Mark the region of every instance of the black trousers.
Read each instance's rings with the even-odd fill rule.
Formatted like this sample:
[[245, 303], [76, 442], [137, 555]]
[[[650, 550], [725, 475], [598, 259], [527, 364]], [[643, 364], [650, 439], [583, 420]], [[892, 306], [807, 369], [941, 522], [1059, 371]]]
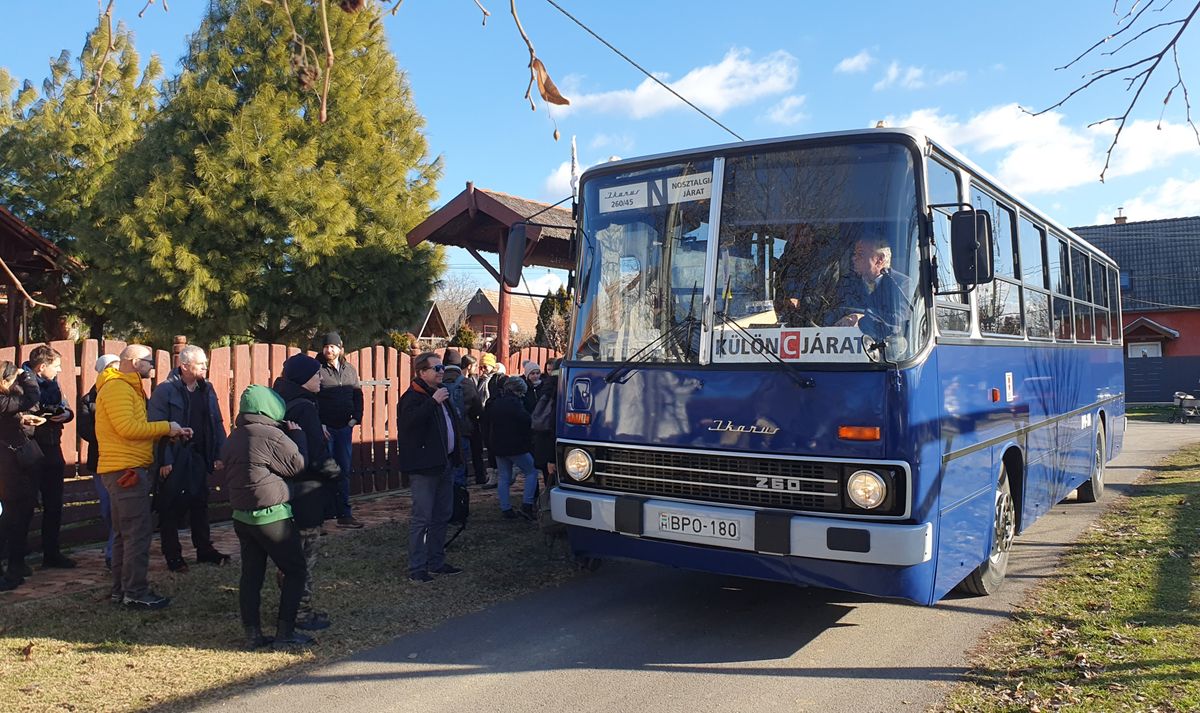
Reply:
[[471, 453], [471, 457], [474, 477], [479, 484], [486, 482], [486, 472], [483, 455], [483, 436], [481, 432], [481, 427], [477, 420], [469, 438]]
[[192, 498], [185, 501], [160, 510], [159, 515], [161, 550], [167, 560], [182, 559], [182, 547], [179, 537], [179, 529], [186, 521], [190, 529], [191, 541], [198, 556], [210, 553], [215, 549], [211, 539], [207, 498]]
[[35, 500], [31, 491], [28, 496], [22, 497], [18, 496], [3, 500], [3, 511], [0, 515], [0, 552], [7, 548], [7, 576], [13, 580], [17, 579], [24, 567], [27, 547], [27, 536], [34, 510]]
[[60, 535], [63, 511], [65, 461], [60, 444], [48, 445], [40, 443], [45, 459], [36, 467], [37, 482], [42, 508], [41, 534], [42, 538], [42, 551], [46, 557], [54, 557], [60, 554]]
[[278, 615], [279, 621], [294, 623], [304, 589], [306, 574], [306, 563], [299, 532], [291, 518], [263, 525], [251, 525], [234, 520], [234, 527], [240, 543], [241, 561], [241, 575], [239, 589], [239, 603], [242, 622], [245, 627], [260, 627], [261, 589], [265, 578], [268, 557], [283, 574]]

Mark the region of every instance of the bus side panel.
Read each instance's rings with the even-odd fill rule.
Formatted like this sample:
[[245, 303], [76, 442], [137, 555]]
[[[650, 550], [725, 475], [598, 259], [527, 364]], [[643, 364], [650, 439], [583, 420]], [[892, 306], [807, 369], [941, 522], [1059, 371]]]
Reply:
[[991, 475], [995, 470], [991, 448], [986, 448], [948, 462], [943, 470], [943, 483], [962, 482], [986, 482], [987, 485], [954, 502], [943, 499], [946, 504], [938, 514], [937, 567], [934, 598], [939, 599], [971, 573], [987, 555], [990, 544], [990, 525], [993, 516], [994, 492]]

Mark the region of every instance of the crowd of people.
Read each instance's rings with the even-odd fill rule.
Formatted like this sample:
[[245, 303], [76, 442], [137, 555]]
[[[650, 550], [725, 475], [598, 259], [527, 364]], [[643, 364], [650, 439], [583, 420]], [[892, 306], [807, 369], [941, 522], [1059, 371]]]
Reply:
[[[170, 373], [147, 397], [142, 383], [154, 371], [151, 349], [131, 344], [118, 355], [103, 355], [95, 362], [96, 384], [81, 400], [78, 415], [65, 400], [58, 382], [62, 356], [48, 345], [36, 347], [24, 365], [0, 361], [0, 550], [7, 562], [0, 570], [0, 591], [14, 589], [35, 575], [25, 557], [35, 507], [40, 500], [42, 568], [73, 568], [77, 563], [60, 550], [65, 462], [61, 446], [63, 425], [77, 418], [78, 433], [89, 445], [87, 461], [108, 533], [104, 559], [112, 575], [110, 594], [112, 604], [139, 611], [168, 608], [171, 600], [152, 591], [148, 576], [156, 511], [162, 556], [171, 572], [188, 572], [178, 530], [188, 527], [197, 564], [224, 565], [231, 559], [213, 545], [209, 523], [209, 489], [218, 472], [227, 490], [240, 551], [239, 609], [249, 648], [306, 646], [315, 642], [306, 632], [330, 627], [330, 616], [315, 607], [314, 577], [322, 528], [327, 521], [348, 530], [364, 527], [352, 514], [349, 483], [353, 429], [363, 420], [363, 393], [355, 368], [345, 359], [341, 337], [332, 331], [322, 337], [318, 359], [299, 353], [287, 359], [275, 383], [250, 385], [240, 396], [238, 416], [228, 433], [213, 386], [207, 380], [208, 358], [200, 346], [183, 346]], [[424, 582], [463, 571], [445, 560], [445, 539], [457, 489], [465, 489], [470, 479], [484, 488], [497, 488], [502, 518], [535, 520], [537, 493], [556, 479], [553, 430], [557, 390], [557, 363], [523, 362], [521, 376], [509, 376], [491, 353], [478, 360], [448, 348], [443, 357], [431, 351], [412, 358], [412, 380], [398, 402], [394, 422], [401, 471], [410, 478], [412, 502], [407, 570], [410, 581]], [[274, 637], [264, 635], [258, 610], [269, 561], [279, 571], [280, 599]], [[514, 509], [509, 493], [518, 471], [524, 479], [520, 507]]]

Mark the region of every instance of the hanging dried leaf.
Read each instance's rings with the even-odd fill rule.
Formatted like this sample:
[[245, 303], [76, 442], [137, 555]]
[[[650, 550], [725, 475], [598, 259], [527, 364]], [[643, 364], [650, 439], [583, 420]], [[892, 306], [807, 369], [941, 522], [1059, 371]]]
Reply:
[[545, 102], [562, 106], [569, 105], [570, 101], [566, 98], [562, 96], [558, 89], [549, 75], [542, 61], [537, 58], [533, 58], [531, 67], [535, 75], [539, 93]]

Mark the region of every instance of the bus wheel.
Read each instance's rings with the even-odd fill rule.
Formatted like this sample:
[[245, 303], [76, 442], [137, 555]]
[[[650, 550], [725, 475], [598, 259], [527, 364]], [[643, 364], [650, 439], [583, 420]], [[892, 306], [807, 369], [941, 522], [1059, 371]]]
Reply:
[[988, 557], [966, 578], [956, 587], [962, 592], [978, 596], [985, 596], [993, 594], [1000, 588], [1006, 573], [1011, 546], [1015, 535], [1016, 513], [1006, 469], [1002, 464], [996, 491], [994, 511], [994, 518], [991, 550]]
[[1079, 502], [1089, 503], [1098, 501], [1103, 497], [1105, 485], [1104, 481], [1105, 475], [1105, 453], [1103, 428], [1098, 428], [1094, 450], [1092, 470], [1090, 480], [1079, 486], [1077, 493], [1077, 498]]

